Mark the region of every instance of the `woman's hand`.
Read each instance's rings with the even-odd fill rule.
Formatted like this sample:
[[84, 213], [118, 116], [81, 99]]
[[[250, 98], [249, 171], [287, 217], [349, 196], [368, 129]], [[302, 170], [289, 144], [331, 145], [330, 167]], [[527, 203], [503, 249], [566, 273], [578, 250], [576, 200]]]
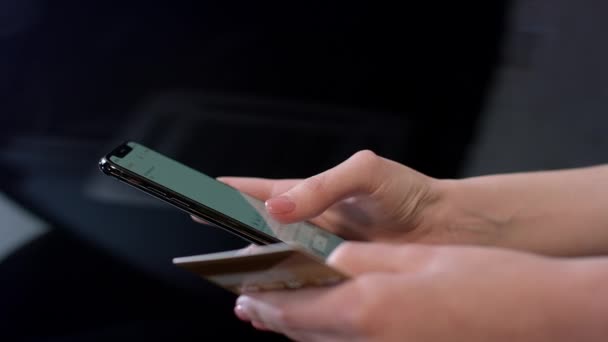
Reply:
[[421, 241], [428, 243], [454, 243], [487, 244], [493, 243], [496, 235], [491, 225], [486, 226], [481, 221], [465, 225], [457, 226], [455, 221], [445, 215], [444, 189], [442, 181], [431, 178], [393, 161], [380, 157], [369, 151], [361, 151], [336, 167], [304, 180], [275, 180], [255, 178], [243, 178], [227, 177], [220, 180], [252, 196], [265, 201], [267, 209], [274, 218], [283, 223], [290, 223], [308, 220], [338, 235], [351, 240], [404, 242]]
[[420, 242], [428, 244], [460, 244], [498, 246], [551, 255], [572, 256], [608, 254], [608, 209], [608, 166], [566, 170], [485, 176], [458, 180], [440, 180], [431, 178], [400, 164], [378, 156], [368, 150], [357, 153], [336, 167], [304, 180], [274, 180], [254, 178], [222, 178], [224, 182], [266, 202], [267, 209], [278, 221], [286, 223], [308, 220], [349, 240], [384, 242]]
[[409, 245], [391, 245], [375, 243], [346, 243], [335, 251], [329, 261], [333, 266], [352, 276], [352, 279], [334, 287], [250, 294], [239, 297], [235, 311], [242, 320], [250, 321], [259, 329], [271, 330], [301, 341], [488, 341], [604, 341], [608, 333], [606, 321], [608, 309], [608, 291], [602, 287], [606, 280], [606, 261], [592, 269], [575, 262], [498, 249], [471, 247], [437, 247]]

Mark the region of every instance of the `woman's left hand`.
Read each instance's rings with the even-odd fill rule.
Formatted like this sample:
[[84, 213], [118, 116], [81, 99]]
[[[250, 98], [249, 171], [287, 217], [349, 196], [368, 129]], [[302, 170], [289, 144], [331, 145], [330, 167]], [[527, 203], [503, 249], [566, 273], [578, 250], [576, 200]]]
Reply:
[[238, 298], [235, 312], [241, 319], [252, 322], [255, 328], [278, 332], [299, 341], [347, 341], [360, 340], [405, 341], [549, 341], [572, 340], [583, 336], [573, 336], [569, 325], [561, 324], [569, 319], [580, 319], [568, 298], [576, 298], [576, 288], [568, 287], [567, 279], [571, 278], [569, 262], [525, 253], [496, 249], [472, 247], [435, 247], [416, 245], [392, 245], [376, 243], [343, 243], [328, 260], [331, 265], [352, 276], [350, 280], [333, 287], [245, 294]]

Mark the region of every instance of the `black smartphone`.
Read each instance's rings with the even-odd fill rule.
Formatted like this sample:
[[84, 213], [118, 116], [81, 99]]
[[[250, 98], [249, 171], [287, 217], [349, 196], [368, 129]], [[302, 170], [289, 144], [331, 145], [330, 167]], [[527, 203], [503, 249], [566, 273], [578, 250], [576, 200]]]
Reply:
[[299, 245], [316, 255], [325, 258], [344, 240], [339, 237], [308, 222], [289, 224], [282, 224], [271, 218], [266, 211], [263, 202], [155, 151], [135, 142], [125, 142], [100, 159], [99, 166], [103, 172], [191, 214], [201, 218], [255, 244], [271, 244], [279, 242], [285, 242]]

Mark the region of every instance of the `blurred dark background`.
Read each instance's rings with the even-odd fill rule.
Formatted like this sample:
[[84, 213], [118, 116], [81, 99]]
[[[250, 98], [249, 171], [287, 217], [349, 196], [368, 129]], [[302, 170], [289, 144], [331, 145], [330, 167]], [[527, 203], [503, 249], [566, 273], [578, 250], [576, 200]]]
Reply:
[[71, 340], [131, 338], [154, 340], [199, 340], [209, 337], [282, 339], [277, 336], [256, 332], [231, 315], [234, 296], [172, 266], [172, 257], [238, 248], [247, 244], [222, 231], [191, 222], [187, 216], [104, 177], [95, 167], [99, 158], [124, 139], [141, 142], [211, 175], [244, 175], [268, 177], [307, 177], [336, 164], [364, 147], [435, 177], [454, 178], [487, 173], [572, 167], [605, 162], [608, 149], [606, 134], [608, 99], [608, 48], [602, 39], [608, 28], [601, 15], [608, 7], [603, 1], [492, 1], [483, 3], [415, 2], [393, 5], [371, 2], [132, 1], [0, 0], [0, 295], [0, 340]]

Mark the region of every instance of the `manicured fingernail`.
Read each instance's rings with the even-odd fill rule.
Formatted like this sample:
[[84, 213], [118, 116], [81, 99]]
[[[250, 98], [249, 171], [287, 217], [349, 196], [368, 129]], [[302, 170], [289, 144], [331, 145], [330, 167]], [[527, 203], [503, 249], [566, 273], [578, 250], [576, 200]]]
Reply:
[[291, 212], [296, 208], [296, 204], [286, 196], [278, 196], [280, 197], [273, 198], [266, 201], [265, 205], [268, 212], [272, 214], [285, 214]]
[[242, 317], [246, 319], [245, 320], [249, 321], [254, 320], [257, 318], [255, 314], [255, 310], [253, 310], [252, 305], [252, 299], [246, 295], [242, 295], [237, 298], [235, 310], [235, 314], [238, 309], [239, 314], [243, 313], [242, 314]]
[[259, 330], [265, 331], [269, 331], [268, 327], [267, 327], [262, 323], [258, 321], [252, 321], [252, 323], [251, 323], [253, 327]]
[[235, 314], [240, 320], [245, 321], [250, 321], [250, 319], [245, 310], [243, 306], [239, 304], [237, 304], [234, 309], [234, 312]]

